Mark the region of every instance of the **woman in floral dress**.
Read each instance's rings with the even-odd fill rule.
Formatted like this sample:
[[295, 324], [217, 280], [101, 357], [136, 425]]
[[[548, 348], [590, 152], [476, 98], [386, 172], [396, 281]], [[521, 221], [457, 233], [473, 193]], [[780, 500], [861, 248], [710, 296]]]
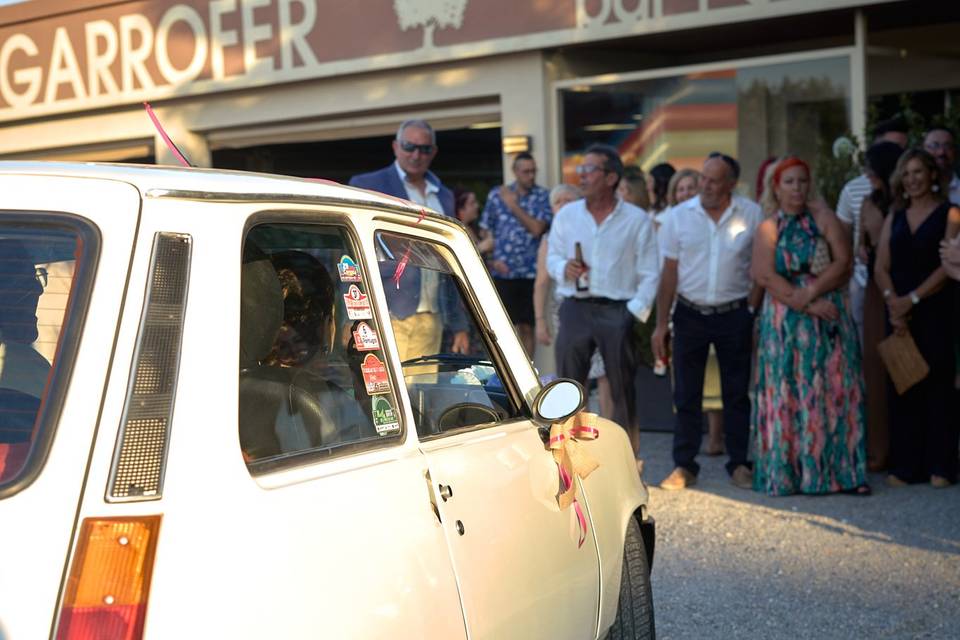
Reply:
[[813, 213], [807, 207], [810, 185], [809, 165], [797, 158], [784, 158], [773, 173], [773, 188], [780, 210], [761, 224], [754, 243], [753, 277], [767, 292], [760, 320], [755, 394], [752, 415], [752, 446], [754, 458], [754, 489], [773, 495], [843, 492], [865, 495], [871, 493], [866, 478], [864, 390], [857, 332], [843, 292], [851, 269], [851, 250], [836, 215], [826, 210]]

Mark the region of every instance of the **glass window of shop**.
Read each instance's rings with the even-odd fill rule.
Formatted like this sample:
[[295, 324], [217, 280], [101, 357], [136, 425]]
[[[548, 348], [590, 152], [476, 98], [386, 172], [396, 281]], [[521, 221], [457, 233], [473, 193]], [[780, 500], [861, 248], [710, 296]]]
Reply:
[[616, 146], [627, 164], [636, 164], [647, 170], [658, 163], [668, 162], [676, 168], [689, 167], [699, 169], [709, 152], [718, 151], [738, 157], [742, 166], [740, 190], [752, 197], [757, 171], [767, 157], [794, 153], [818, 165], [830, 155], [833, 141], [850, 129], [850, 72], [848, 56], [841, 56], [758, 65], [746, 63], [719, 69], [601, 84], [580, 84], [563, 87], [559, 95], [562, 117], [562, 173], [565, 182], [576, 182], [575, 167], [587, 145], [599, 142]]

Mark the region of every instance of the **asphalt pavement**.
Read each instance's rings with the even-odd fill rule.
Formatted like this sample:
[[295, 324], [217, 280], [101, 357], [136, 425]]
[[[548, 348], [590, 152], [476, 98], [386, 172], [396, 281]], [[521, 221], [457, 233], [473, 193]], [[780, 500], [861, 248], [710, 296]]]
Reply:
[[927, 485], [895, 489], [885, 486], [881, 474], [871, 474], [872, 497], [842, 495], [771, 497], [731, 486], [723, 466], [726, 457], [700, 457], [701, 470], [697, 486], [683, 491], [666, 493], [655, 485], [671, 471], [671, 433], [642, 433], [641, 456], [645, 462], [645, 479], [650, 487], [650, 511], [657, 521], [656, 553], [652, 576], [657, 634], [661, 640], [720, 638], [901, 638], [960, 639], [960, 486], [937, 490]]

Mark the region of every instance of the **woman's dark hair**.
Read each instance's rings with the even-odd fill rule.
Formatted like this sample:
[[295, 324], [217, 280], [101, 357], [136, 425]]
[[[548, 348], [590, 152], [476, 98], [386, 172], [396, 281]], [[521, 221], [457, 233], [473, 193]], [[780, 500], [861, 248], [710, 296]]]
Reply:
[[455, 214], [465, 205], [468, 198], [472, 191], [461, 187], [455, 187], [454, 190], [455, 207], [454, 212]]
[[654, 202], [651, 203], [651, 208], [655, 211], [660, 211], [664, 209], [668, 206], [668, 202], [667, 198], [670, 180], [676, 172], [675, 168], [668, 163], [660, 163], [651, 168], [649, 173], [653, 183]]
[[879, 210], [886, 216], [889, 210], [893, 200], [891, 185], [891, 178], [900, 157], [903, 153], [903, 149], [898, 144], [888, 141], [884, 141], [871, 145], [867, 150], [865, 156], [865, 167], [869, 172], [883, 183], [883, 189], [876, 189], [871, 192], [870, 199]]

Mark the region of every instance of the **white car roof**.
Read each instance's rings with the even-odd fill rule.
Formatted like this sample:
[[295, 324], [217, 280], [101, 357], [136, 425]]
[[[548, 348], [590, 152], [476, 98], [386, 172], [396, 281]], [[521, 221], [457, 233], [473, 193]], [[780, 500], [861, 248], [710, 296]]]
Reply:
[[0, 175], [9, 174], [93, 178], [126, 182], [138, 188], [143, 195], [152, 192], [184, 197], [192, 193], [203, 199], [229, 199], [235, 195], [238, 199], [271, 201], [301, 198], [306, 201], [326, 201], [378, 206], [419, 214], [423, 207], [406, 200], [321, 179], [310, 179], [230, 170], [151, 165], [25, 161], [0, 161]]

